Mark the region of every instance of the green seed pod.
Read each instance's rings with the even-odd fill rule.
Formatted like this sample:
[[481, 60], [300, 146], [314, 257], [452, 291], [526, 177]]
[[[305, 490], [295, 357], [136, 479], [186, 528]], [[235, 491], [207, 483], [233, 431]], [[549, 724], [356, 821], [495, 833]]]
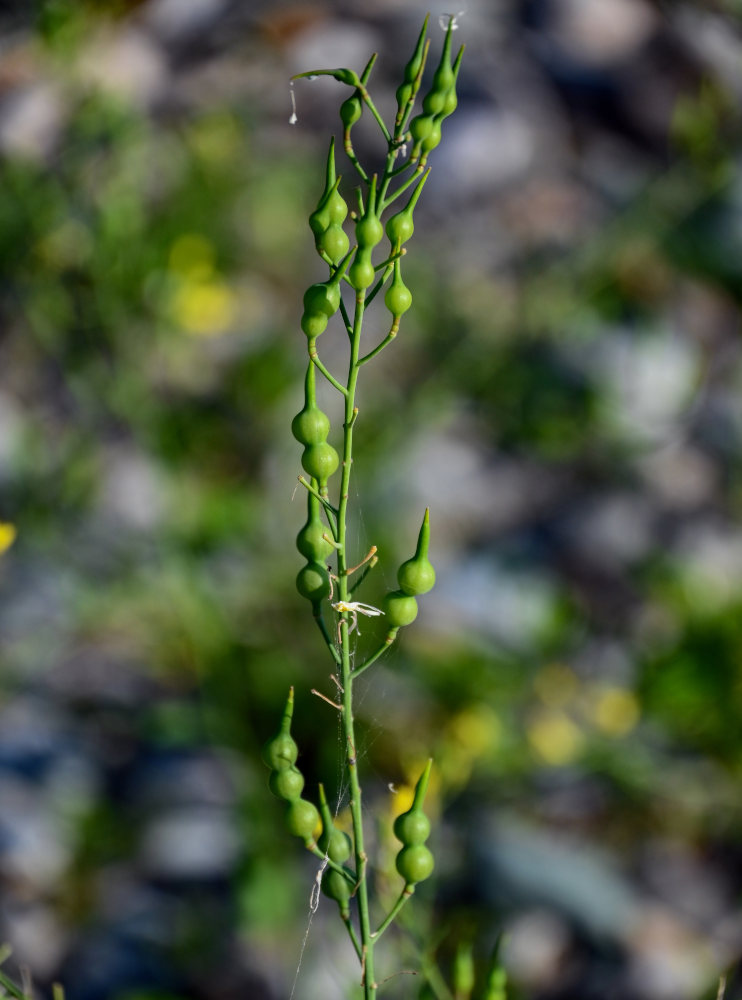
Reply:
[[414, 596], [410, 596], [400, 591], [395, 591], [387, 594], [383, 601], [383, 610], [386, 616], [387, 623], [392, 627], [397, 628], [409, 625], [416, 619], [418, 612], [417, 602]]
[[361, 99], [357, 91], [344, 101], [340, 107], [340, 116], [345, 129], [350, 129], [362, 116], [363, 107]]
[[405, 845], [413, 845], [425, 843], [430, 834], [430, 822], [427, 816], [421, 811], [409, 811], [396, 818], [394, 825], [394, 834]]
[[289, 802], [299, 799], [305, 783], [304, 778], [300, 771], [294, 765], [281, 770], [274, 770], [269, 777], [269, 787], [273, 794], [279, 798]]
[[294, 418], [291, 425], [292, 434], [301, 444], [310, 445], [321, 443], [325, 441], [329, 433], [330, 427], [330, 421], [326, 414], [317, 407], [318, 406], [302, 409]]
[[356, 223], [355, 233], [359, 251], [370, 251], [379, 243], [383, 236], [384, 230], [381, 222], [376, 212], [377, 176], [374, 174], [370, 187], [365, 212]]
[[402, 848], [396, 859], [396, 868], [408, 886], [414, 885], [428, 878], [434, 869], [434, 860], [431, 851], [424, 845], [413, 845]]
[[400, 246], [410, 238], [414, 232], [413, 211], [430, 171], [427, 170], [420, 179], [414, 190], [410, 199], [405, 207], [386, 221], [386, 233], [394, 249], [398, 250]]
[[429, 592], [434, 586], [436, 577], [435, 570], [428, 558], [430, 536], [429, 509], [426, 509], [418, 539], [415, 555], [400, 566], [397, 575], [400, 589], [406, 594], [415, 596]]
[[316, 405], [316, 384], [315, 367], [311, 360], [308, 364], [305, 379], [305, 399], [303, 408], [292, 420], [291, 428], [292, 434], [298, 442], [306, 446], [320, 443], [325, 441], [330, 431], [330, 422], [328, 416]]
[[434, 117], [426, 114], [421, 114], [412, 119], [410, 123], [409, 130], [413, 140], [416, 145], [420, 143], [429, 135], [433, 128], [434, 122]]
[[[296, 540], [297, 550], [310, 562], [323, 563], [333, 550], [333, 545], [322, 536], [328, 531], [320, 518], [320, 502], [314, 494], [307, 492], [308, 520], [298, 534]], [[312, 485], [316, 490], [319, 484], [313, 479]]]
[[332, 220], [327, 205], [328, 200], [333, 188], [337, 186], [334, 150], [334, 135], [331, 139], [327, 160], [325, 188], [316, 208], [309, 216], [309, 225], [316, 238], [329, 226]]
[[363, 250], [359, 246], [353, 263], [350, 267], [348, 273], [348, 277], [352, 287], [359, 291], [364, 290], [370, 286], [374, 281], [375, 277], [375, 271], [371, 257], [371, 247]]
[[322, 879], [322, 891], [330, 898], [335, 900], [338, 904], [344, 917], [348, 914], [348, 906], [351, 895], [351, 887], [348, 881], [338, 872], [332, 869], [327, 869]]
[[296, 580], [296, 586], [300, 595], [315, 604], [329, 597], [330, 591], [330, 580], [327, 568], [321, 563], [310, 562], [299, 571]]
[[330, 318], [339, 308], [340, 292], [338, 284], [332, 280], [327, 282], [313, 284], [306, 291], [303, 298], [305, 312], [312, 313], [323, 313]]
[[436, 115], [442, 113], [448, 92], [455, 82], [455, 77], [451, 63], [451, 42], [454, 20], [452, 16], [449, 23], [438, 67], [434, 73], [430, 90], [423, 101], [423, 111], [428, 115]]
[[338, 189], [342, 178], [338, 177], [327, 199], [326, 208], [329, 214], [330, 221], [331, 225], [340, 226], [348, 215], [348, 206]]
[[308, 475], [323, 485], [336, 470], [339, 464], [339, 457], [337, 451], [327, 442], [307, 445], [302, 453], [301, 462], [303, 468]]
[[441, 140], [441, 122], [442, 116], [440, 115], [433, 120], [433, 127], [427, 136], [422, 140], [420, 145], [422, 152], [426, 155], [439, 145]]
[[412, 294], [402, 280], [401, 275], [400, 262], [398, 258], [394, 263], [394, 276], [392, 282], [386, 292], [384, 301], [386, 306], [396, 320], [398, 318], [409, 309], [412, 303]]
[[423, 844], [428, 838], [430, 831], [430, 823], [423, 810], [424, 801], [427, 790], [433, 759], [429, 759], [420, 777], [417, 781], [412, 805], [408, 811], [397, 817], [394, 824], [394, 831], [395, 835], [405, 847]]
[[311, 70], [292, 76], [292, 80], [303, 78], [311, 78], [322, 75], [326, 75], [331, 76], [340, 82], [358, 88], [361, 82], [355, 72], [351, 70], [343, 68], [338, 69], [318, 70]]
[[298, 748], [290, 733], [290, 729], [293, 712], [294, 700], [294, 688], [291, 686], [284, 710], [281, 726], [278, 734], [265, 744], [262, 751], [262, 757], [266, 765], [273, 770], [279, 771], [291, 767], [295, 762], [298, 756]]
[[444, 119], [453, 113], [457, 109], [458, 101], [456, 91], [456, 84], [461, 63], [464, 51], [464, 47], [462, 44], [452, 68], [454, 77], [453, 83], [449, 89], [445, 99], [441, 113], [441, 118]]
[[340, 864], [349, 858], [352, 850], [351, 841], [347, 834], [337, 829], [334, 825], [332, 816], [325, 796], [324, 787], [320, 783], [319, 790], [320, 814], [323, 826], [322, 834], [318, 839], [318, 845], [322, 851], [327, 853], [328, 857], [333, 861]]
[[316, 246], [318, 251], [325, 254], [329, 257], [333, 264], [337, 265], [349, 250], [349, 238], [341, 226], [333, 223], [329, 225], [325, 231], [316, 239]]
[[404, 69], [403, 82], [397, 90], [396, 95], [398, 108], [401, 113], [413, 94], [415, 82], [423, 67], [426, 49], [425, 44], [425, 39], [429, 15], [426, 16], [412, 56]]
[[303, 331], [311, 341], [323, 333], [328, 324], [328, 316], [325, 312], [311, 313], [305, 311], [302, 316], [301, 323], [301, 327]]
[[307, 800], [299, 798], [289, 804], [286, 815], [286, 822], [290, 833], [303, 839], [306, 846], [311, 847], [315, 842], [314, 833], [320, 822], [319, 814], [315, 806]]

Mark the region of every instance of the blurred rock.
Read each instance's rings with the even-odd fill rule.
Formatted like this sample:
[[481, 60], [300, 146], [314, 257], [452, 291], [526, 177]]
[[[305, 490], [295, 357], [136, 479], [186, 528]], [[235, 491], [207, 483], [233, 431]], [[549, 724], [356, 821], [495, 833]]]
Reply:
[[234, 820], [227, 811], [211, 807], [199, 806], [169, 809], [145, 824], [141, 841], [141, 860], [148, 877], [169, 880], [202, 881], [229, 878], [240, 849], [240, 843]]
[[[81, 83], [85, 86], [109, 92], [141, 108], [150, 107], [162, 93], [168, 82], [168, 71], [164, 53], [148, 34], [130, 25], [124, 30], [109, 30], [100, 32], [79, 55], [75, 69]], [[193, 4], [180, 5], [181, 9], [189, 9]]]
[[7, 155], [19, 156], [41, 161], [45, 160], [53, 151], [58, 142], [67, 115], [67, 111], [58, 86], [51, 81], [39, 80], [11, 93], [0, 106], [0, 150]]

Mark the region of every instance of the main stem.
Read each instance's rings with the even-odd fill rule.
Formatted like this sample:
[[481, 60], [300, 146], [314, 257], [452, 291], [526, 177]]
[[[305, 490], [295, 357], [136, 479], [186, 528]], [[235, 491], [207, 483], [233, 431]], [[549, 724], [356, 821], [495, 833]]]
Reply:
[[[350, 805], [354, 839], [356, 871], [358, 875], [357, 893], [364, 994], [364, 1000], [372, 1000], [376, 995], [377, 987], [374, 971], [374, 947], [369, 916], [367, 868], [367, 856], [365, 852], [362, 813], [361, 788], [358, 776], [352, 697], [352, 684], [348, 615], [344, 613], [340, 627], [341, 653], [342, 712], [350, 790]], [[352, 461], [353, 426], [356, 416], [355, 393], [359, 369], [360, 338], [365, 306], [365, 291], [358, 291], [356, 298], [356, 304], [352, 329], [345, 410], [341, 488], [338, 509], [337, 527], [338, 555], [338, 586], [340, 601], [350, 601], [347, 549], [347, 512]]]

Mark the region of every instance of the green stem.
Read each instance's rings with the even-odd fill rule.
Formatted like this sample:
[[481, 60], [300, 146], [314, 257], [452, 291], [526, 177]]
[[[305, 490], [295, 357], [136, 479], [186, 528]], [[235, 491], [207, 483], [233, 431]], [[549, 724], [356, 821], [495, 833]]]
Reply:
[[393, 906], [382, 923], [374, 934], [373, 937], [377, 940], [395, 919], [402, 908], [414, 892], [414, 886], [410, 886], [404, 888]]
[[388, 335], [371, 351], [359, 360], [359, 365], [363, 365], [378, 355], [397, 335], [397, 330], [395, 326], [393, 326]]
[[373, 664], [392, 644], [395, 640], [399, 628], [393, 628], [387, 635], [383, 644], [366, 660], [352, 672], [352, 678], [356, 678]]
[[338, 530], [336, 520], [338, 512], [321, 492], [315, 489], [304, 476], [299, 476], [298, 480], [309, 492], [320, 500], [327, 514], [331, 530], [336, 539], [338, 538]]
[[335, 379], [319, 358], [316, 349], [310, 349], [309, 355], [313, 363], [336, 390], [345, 395], [347, 390], [339, 381]]
[[[356, 894], [358, 909], [360, 935], [357, 940], [363, 965], [364, 1000], [374, 1000], [377, 989], [374, 971], [374, 942], [372, 936], [369, 913], [368, 882], [365, 874], [367, 861], [365, 850], [361, 800], [362, 796], [358, 774], [352, 696], [353, 683], [348, 617], [346, 612], [340, 619], [342, 700], [342, 720], [345, 733], [346, 755], [350, 793], [350, 806], [358, 881]], [[346, 551], [347, 517], [353, 446], [353, 427], [356, 417], [355, 394], [359, 370], [360, 339], [365, 307], [365, 297], [362, 291], [357, 294], [350, 349], [347, 387], [345, 394], [345, 410], [342, 471], [337, 521], [337, 541], [342, 547], [338, 549], [338, 580], [339, 600], [347, 602], [350, 598], [348, 575], [348, 561]]]

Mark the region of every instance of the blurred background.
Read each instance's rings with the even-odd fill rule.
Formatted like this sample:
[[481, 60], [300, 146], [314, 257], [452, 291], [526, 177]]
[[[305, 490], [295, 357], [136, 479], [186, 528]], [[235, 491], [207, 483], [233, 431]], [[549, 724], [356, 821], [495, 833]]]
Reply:
[[[382, 559], [359, 597], [375, 605], [411, 553], [424, 505], [430, 504], [438, 584], [394, 650], [365, 676], [358, 715], [367, 812], [380, 857], [380, 892], [396, 892], [389, 821], [429, 752], [438, 766], [430, 801], [437, 869], [380, 951], [382, 975], [420, 968], [419, 943], [448, 979], [457, 944], [471, 942], [479, 972], [500, 933], [511, 1000], [703, 1000], [728, 973], [727, 1000], [742, 997], [737, 967], [742, 950], [742, 281], [742, 31], [737, 0], [467, 0], [455, 39], [466, 43], [457, 110], [434, 154], [404, 274], [415, 298], [396, 343], [362, 374], [352, 534], [359, 558], [375, 543]], [[286, 1000], [300, 1000], [352, 998], [359, 973], [330, 900], [308, 921], [315, 863], [283, 829], [281, 805], [269, 794], [258, 750], [275, 728], [289, 683], [297, 686], [295, 731], [309, 788], [322, 779], [335, 796], [339, 759], [332, 711], [308, 693], [329, 687], [327, 655], [293, 582], [301, 562], [293, 543], [305, 511], [290, 420], [301, 405], [305, 342], [298, 325], [304, 288], [324, 275], [306, 220], [322, 189], [324, 155], [345, 89], [327, 77], [295, 85], [298, 125], [290, 127], [289, 75], [319, 66], [361, 67], [379, 50], [370, 88], [385, 115], [427, 8], [413, 0], [331, 3], [210, 0], [4, 2], [0, 12], [0, 649], [0, 938], [13, 944], [10, 975], [26, 967], [40, 997], [61, 979], [69, 1000]], [[383, 152], [368, 114], [355, 129], [357, 152], [373, 166]], [[418, 996], [421, 981], [402, 975], [385, 986], [389, 998]], [[321, 340], [328, 365], [344, 365], [339, 328]], [[388, 323], [383, 309], [366, 324], [372, 344]], [[374, 623], [363, 623], [359, 648], [374, 648]], [[434, 52], [444, 37], [432, 10]]]

